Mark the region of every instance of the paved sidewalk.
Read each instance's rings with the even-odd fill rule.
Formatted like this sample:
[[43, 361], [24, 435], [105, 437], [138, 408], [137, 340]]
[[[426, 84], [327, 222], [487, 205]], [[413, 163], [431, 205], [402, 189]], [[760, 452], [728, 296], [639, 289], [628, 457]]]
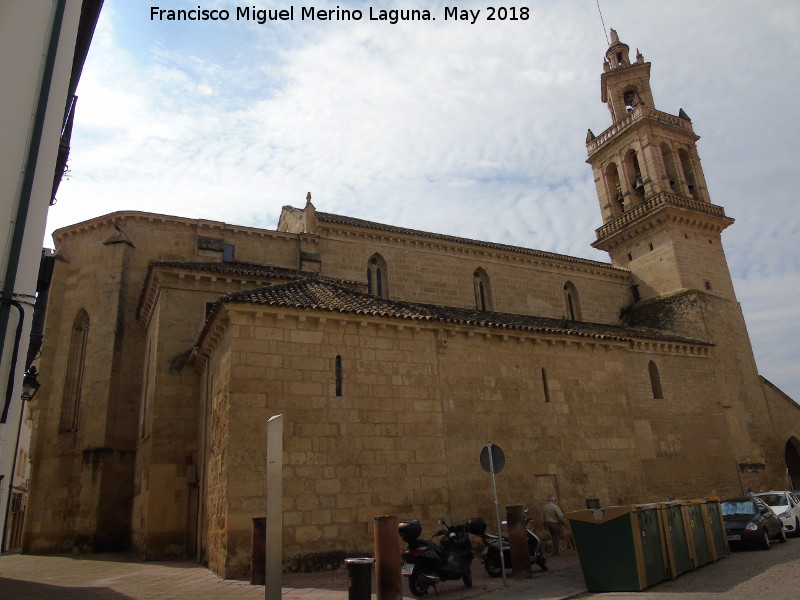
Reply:
[[[0, 556], [0, 599], [5, 600], [198, 600], [241, 599], [260, 600], [264, 599], [264, 586], [251, 586], [247, 581], [221, 579], [207, 569], [188, 561], [142, 562], [124, 554], [36, 556], [11, 554]], [[585, 588], [576, 553], [572, 551], [558, 557], [548, 557], [550, 570], [544, 573], [534, 566], [532, 579], [518, 580], [508, 577], [508, 587], [503, 589], [502, 580], [488, 577], [478, 559], [473, 566], [473, 587], [467, 590], [460, 581], [444, 582], [435, 598], [443, 600], [460, 600], [488, 595], [494, 600], [560, 600], [582, 593]], [[284, 574], [282, 584], [282, 597], [287, 600], [348, 600], [348, 573], [345, 568], [336, 571], [311, 574]], [[405, 578], [402, 583], [404, 598], [411, 598]], [[375, 598], [374, 575], [371, 595]]]

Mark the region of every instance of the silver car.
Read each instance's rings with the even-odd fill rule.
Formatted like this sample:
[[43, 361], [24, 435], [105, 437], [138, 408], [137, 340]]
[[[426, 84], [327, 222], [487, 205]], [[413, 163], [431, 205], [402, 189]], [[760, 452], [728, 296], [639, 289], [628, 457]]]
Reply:
[[786, 533], [795, 537], [800, 536], [800, 502], [793, 492], [789, 491], [774, 491], [758, 493], [757, 496], [770, 506], [775, 513], [782, 521]]

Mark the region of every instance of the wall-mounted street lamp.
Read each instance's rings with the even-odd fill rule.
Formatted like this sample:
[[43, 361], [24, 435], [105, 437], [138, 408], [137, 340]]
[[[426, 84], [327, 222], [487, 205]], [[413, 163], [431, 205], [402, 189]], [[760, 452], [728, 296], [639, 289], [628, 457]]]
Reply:
[[37, 392], [41, 384], [38, 380], [38, 373], [35, 366], [32, 366], [25, 372], [22, 384], [22, 397], [23, 401], [28, 401], [33, 399]]

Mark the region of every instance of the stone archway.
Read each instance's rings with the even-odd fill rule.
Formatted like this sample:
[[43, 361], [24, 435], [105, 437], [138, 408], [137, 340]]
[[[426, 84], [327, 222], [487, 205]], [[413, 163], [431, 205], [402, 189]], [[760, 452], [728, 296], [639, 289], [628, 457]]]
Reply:
[[785, 448], [785, 462], [787, 471], [793, 490], [800, 490], [800, 440], [796, 437], [792, 436], [787, 442]]

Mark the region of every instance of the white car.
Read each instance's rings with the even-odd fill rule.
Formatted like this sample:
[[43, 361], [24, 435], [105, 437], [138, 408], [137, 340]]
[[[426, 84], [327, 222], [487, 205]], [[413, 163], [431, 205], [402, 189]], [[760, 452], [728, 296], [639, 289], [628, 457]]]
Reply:
[[800, 502], [793, 492], [789, 491], [771, 491], [755, 494], [769, 505], [782, 522], [786, 533], [796, 537], [800, 536]]

